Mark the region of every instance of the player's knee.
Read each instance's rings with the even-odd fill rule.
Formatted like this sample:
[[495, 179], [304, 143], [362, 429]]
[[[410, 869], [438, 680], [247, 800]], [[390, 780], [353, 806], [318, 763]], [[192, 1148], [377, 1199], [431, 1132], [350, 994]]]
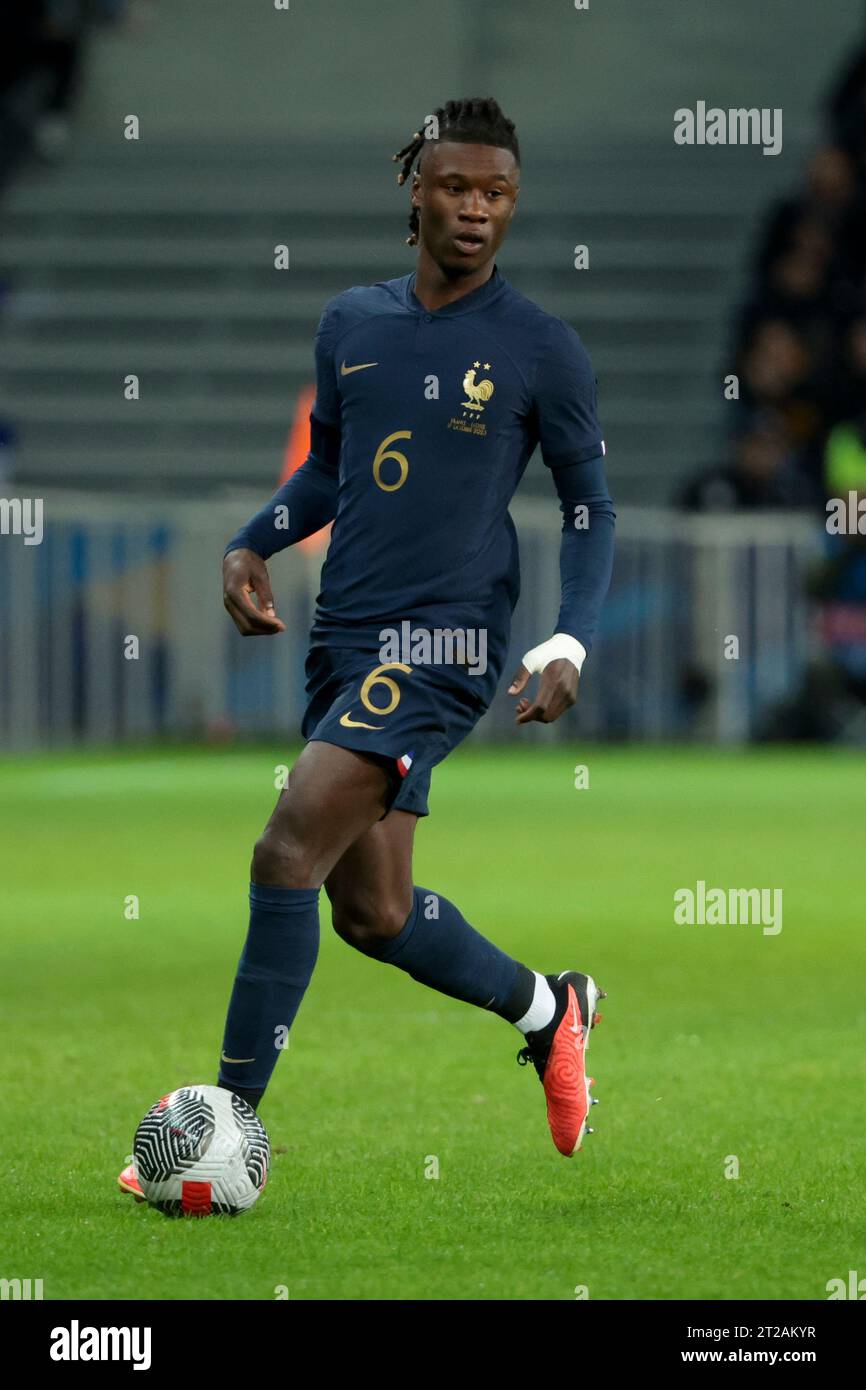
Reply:
[[298, 888], [318, 886], [315, 881], [317, 866], [312, 855], [307, 848], [291, 837], [276, 834], [268, 827], [255, 844], [250, 871], [251, 881], [260, 885]]
[[332, 903], [332, 920], [334, 929], [343, 940], [362, 952], [374, 951], [384, 946], [399, 934], [406, 922], [409, 914], [409, 907], [396, 900], [384, 900], [380, 902], [354, 901]]

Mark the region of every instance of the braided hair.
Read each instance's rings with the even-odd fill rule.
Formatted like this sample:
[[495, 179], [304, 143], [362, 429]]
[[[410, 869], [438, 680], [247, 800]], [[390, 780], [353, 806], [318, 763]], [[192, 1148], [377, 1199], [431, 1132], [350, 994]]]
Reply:
[[[438, 136], [429, 138], [423, 130], [415, 132], [407, 145], [391, 157], [393, 162], [403, 161], [401, 170], [397, 176], [397, 185], [403, 185], [412, 172], [420, 170], [420, 155], [428, 139], [489, 145], [509, 149], [519, 165], [520, 161], [519, 147], [514, 124], [505, 117], [496, 100], [491, 97], [449, 101], [432, 113], [438, 124]], [[418, 208], [412, 207], [409, 221], [410, 236], [406, 239], [407, 246], [417, 245], [420, 223]]]

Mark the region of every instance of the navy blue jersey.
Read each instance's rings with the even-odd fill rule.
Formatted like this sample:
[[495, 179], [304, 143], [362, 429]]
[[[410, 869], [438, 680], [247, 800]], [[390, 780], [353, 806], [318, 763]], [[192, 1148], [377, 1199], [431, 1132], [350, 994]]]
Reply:
[[519, 592], [518, 549], [508, 506], [537, 443], [548, 466], [572, 465], [603, 454], [602, 432], [596, 415], [596, 381], [585, 349], [574, 329], [515, 290], [495, 268], [486, 284], [432, 313], [413, 294], [414, 274], [346, 291], [327, 303], [316, 335], [317, 395], [312, 415], [324, 426], [340, 431], [339, 484], [331, 543], [323, 569], [312, 639], [336, 645], [379, 645], [380, 629], [408, 620], [414, 627], [487, 629], [488, 660], [500, 670], [506, 654], [510, 617]]
[[485, 285], [432, 313], [414, 295], [415, 274], [342, 293], [326, 304], [316, 336], [317, 395], [311, 418], [311, 452], [304, 463], [226, 547], [249, 547], [265, 558], [334, 520], [311, 637], [312, 643], [373, 653], [383, 648], [383, 631], [484, 633], [486, 671], [479, 672], [477, 659], [441, 672], [488, 705], [507, 653], [511, 614], [520, 592], [517, 538], [507, 507], [537, 444], [553, 476], [563, 518], [560, 551], [562, 602], [554, 630], [575, 636], [589, 651], [612, 566], [614, 513], [604, 477], [602, 432], [596, 415], [596, 381], [586, 352], [575, 330], [513, 289], [495, 268]]

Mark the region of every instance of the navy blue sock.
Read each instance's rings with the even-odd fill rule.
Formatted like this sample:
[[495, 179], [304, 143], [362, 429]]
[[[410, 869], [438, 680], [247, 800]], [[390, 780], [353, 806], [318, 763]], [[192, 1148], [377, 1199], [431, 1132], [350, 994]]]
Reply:
[[532, 997], [534, 978], [532, 973], [477, 932], [447, 898], [415, 885], [413, 889], [413, 907], [401, 932], [382, 946], [365, 952], [410, 974], [412, 978], [444, 994], [488, 1009], [514, 1021], [526, 1012]]
[[238, 967], [226, 1021], [218, 1084], [239, 1093], [254, 1105], [266, 1087], [278, 1059], [288, 1040], [288, 1033], [314, 970], [319, 946], [318, 889], [251, 885], [249, 930]]

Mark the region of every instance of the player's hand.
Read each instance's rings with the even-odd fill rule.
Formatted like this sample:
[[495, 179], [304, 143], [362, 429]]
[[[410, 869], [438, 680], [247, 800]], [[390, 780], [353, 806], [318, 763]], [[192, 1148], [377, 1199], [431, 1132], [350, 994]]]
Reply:
[[240, 633], [245, 636], [258, 635], [274, 635], [285, 630], [285, 625], [276, 615], [272, 591], [265, 561], [252, 550], [240, 548], [229, 552], [223, 559], [224, 605]]
[[[516, 724], [522, 724], [534, 721], [552, 723], [576, 702], [579, 679], [578, 668], [568, 658], [560, 658], [549, 662], [541, 673], [539, 686], [534, 701], [524, 697], [518, 701], [516, 708]], [[509, 695], [519, 694], [525, 687], [531, 674], [522, 664], [516, 673], [508, 690]]]

